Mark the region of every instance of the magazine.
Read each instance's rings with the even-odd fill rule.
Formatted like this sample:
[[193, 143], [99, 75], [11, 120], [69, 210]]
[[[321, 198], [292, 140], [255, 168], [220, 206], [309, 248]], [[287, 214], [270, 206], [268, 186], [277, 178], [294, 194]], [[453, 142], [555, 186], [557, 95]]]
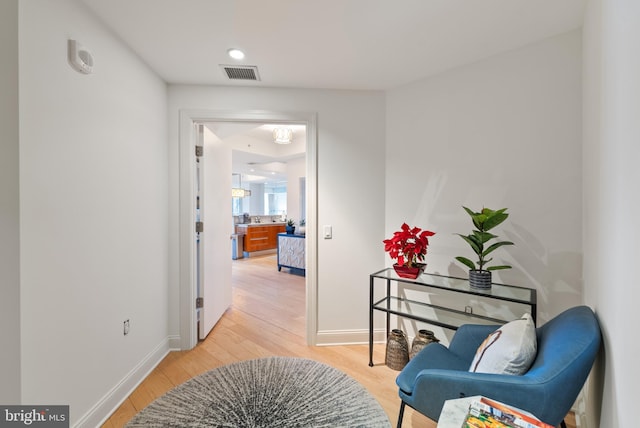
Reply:
[[469, 412], [463, 423], [462, 428], [555, 428], [545, 423], [540, 421], [529, 413], [523, 411], [484, 397], [472, 402], [469, 408]]

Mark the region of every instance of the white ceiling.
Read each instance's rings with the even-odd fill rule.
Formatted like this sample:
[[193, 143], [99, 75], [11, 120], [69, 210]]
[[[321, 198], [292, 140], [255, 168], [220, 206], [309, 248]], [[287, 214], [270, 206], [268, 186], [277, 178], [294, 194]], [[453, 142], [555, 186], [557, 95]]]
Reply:
[[286, 127], [292, 129], [293, 133], [292, 143], [284, 145], [273, 143], [273, 129], [277, 126], [273, 124], [226, 122], [213, 122], [204, 124], [210, 131], [231, 148], [233, 152], [232, 161], [232, 172], [242, 174], [242, 181], [244, 185], [250, 182], [276, 184], [287, 180], [287, 174], [286, 165], [287, 161], [304, 157], [306, 148], [306, 127], [302, 125], [278, 125], [278, 127]]
[[[189, 84], [384, 90], [408, 83], [443, 71], [581, 27], [585, 0], [82, 0], [109, 27], [167, 82]], [[220, 69], [219, 64], [248, 65], [258, 66], [261, 82], [229, 81]], [[230, 59], [226, 52], [231, 46], [245, 50], [246, 58], [240, 62]], [[96, 68], [99, 68], [99, 56], [96, 52]]]
[[[387, 90], [459, 66], [581, 27], [585, 0], [81, 0], [167, 83], [177, 84], [348, 89], [363, 90]], [[246, 146], [260, 138], [272, 146], [270, 133], [251, 125], [244, 130], [221, 124], [207, 124], [221, 139], [232, 138], [242, 151], [234, 150], [234, 172], [247, 173], [249, 163], [285, 162], [292, 154], [255, 152]], [[224, 64], [257, 66], [261, 81], [230, 81], [219, 67]], [[241, 48], [246, 54], [245, 60], [237, 61], [228, 57], [227, 49]], [[100, 54], [94, 51], [95, 69], [100, 67]], [[273, 165], [271, 171], [277, 170], [280, 165]]]

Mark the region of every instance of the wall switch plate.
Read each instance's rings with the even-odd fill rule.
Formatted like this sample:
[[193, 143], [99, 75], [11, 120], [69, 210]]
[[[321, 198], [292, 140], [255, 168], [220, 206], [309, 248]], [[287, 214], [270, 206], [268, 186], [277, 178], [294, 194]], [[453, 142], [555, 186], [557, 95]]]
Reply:
[[332, 239], [332, 226], [330, 225], [324, 225], [323, 228], [323, 235], [324, 239]]

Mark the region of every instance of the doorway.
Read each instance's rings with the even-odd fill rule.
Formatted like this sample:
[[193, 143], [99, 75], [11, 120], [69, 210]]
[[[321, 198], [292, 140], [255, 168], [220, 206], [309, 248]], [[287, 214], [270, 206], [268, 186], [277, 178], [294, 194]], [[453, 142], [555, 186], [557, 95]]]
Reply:
[[[304, 301], [297, 307], [279, 307], [279, 296], [293, 293], [298, 296], [305, 291], [304, 277], [290, 278], [290, 268], [282, 270], [278, 264], [277, 249], [281, 242], [280, 233], [285, 231], [286, 220], [294, 221], [298, 238], [305, 233], [306, 193], [306, 125], [297, 123], [227, 122], [207, 122], [202, 125], [211, 136], [231, 152], [232, 210], [226, 217], [233, 220], [228, 233], [233, 234], [232, 264], [230, 285], [235, 310], [242, 306], [253, 315], [263, 314], [270, 307], [274, 315], [270, 317], [273, 323], [305, 337], [304, 324]], [[295, 241], [301, 248], [297, 262], [304, 259], [306, 239], [299, 238]], [[260, 301], [247, 304], [247, 299], [255, 298], [256, 293], [264, 287]], [[218, 281], [218, 288], [226, 287], [225, 281]], [[293, 273], [300, 275], [305, 271], [297, 268]], [[219, 170], [228, 170], [228, 165], [220, 165]], [[223, 194], [228, 199], [229, 194], [223, 190]], [[287, 250], [287, 258], [292, 255]]]
[[[315, 113], [294, 113], [241, 111], [237, 112], [190, 110], [181, 110], [180, 115], [179, 148], [180, 152], [179, 190], [180, 196], [180, 331], [182, 349], [191, 349], [197, 342], [197, 326], [195, 306], [196, 294], [196, 283], [195, 264], [196, 250], [193, 238], [193, 227], [196, 217], [194, 206], [190, 201], [195, 200], [194, 189], [194, 163], [196, 139], [193, 125], [214, 122], [300, 124], [306, 126], [306, 178], [305, 182], [306, 213], [307, 267], [305, 280], [306, 340], [309, 345], [316, 344], [317, 322], [317, 188], [317, 119]], [[225, 254], [220, 257], [230, 257], [230, 254]]]

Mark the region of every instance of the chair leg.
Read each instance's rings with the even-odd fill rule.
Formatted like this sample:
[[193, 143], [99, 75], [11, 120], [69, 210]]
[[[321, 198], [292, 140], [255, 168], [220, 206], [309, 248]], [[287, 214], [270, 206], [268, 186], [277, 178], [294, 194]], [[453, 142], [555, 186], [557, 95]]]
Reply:
[[[406, 403], [403, 401], [401, 401], [401, 403], [398, 420], [397, 427], [397, 428], [401, 428], [402, 426], [403, 416]], [[566, 428], [565, 426], [564, 428]]]
[[561, 428], [567, 428], [566, 424], [564, 419], [563, 419], [560, 425]]

